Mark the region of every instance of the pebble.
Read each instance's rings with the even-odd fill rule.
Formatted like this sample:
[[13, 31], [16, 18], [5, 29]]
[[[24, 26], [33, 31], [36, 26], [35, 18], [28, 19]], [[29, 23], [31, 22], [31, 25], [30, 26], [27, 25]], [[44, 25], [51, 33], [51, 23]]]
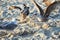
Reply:
[[3, 10], [0, 10], [0, 16], [2, 16], [3, 12]]
[[8, 34], [5, 32], [1, 31], [0, 33], [0, 37], [4, 37]]
[[39, 35], [41, 38], [45, 38], [46, 37], [44, 33], [37, 33], [33, 35], [35, 36]]
[[12, 40], [19, 40], [17, 39], [19, 38], [16, 37], [12, 38]]
[[42, 25], [43, 30], [44, 29], [48, 29], [49, 27], [49, 25], [45, 23]]
[[59, 34], [58, 32], [53, 32], [52, 35], [53, 40], [54, 39], [58, 38]]
[[59, 21], [56, 23], [58, 28], [59, 26], [60, 28], [60, 22]]
[[5, 40], [5, 38], [0, 39], [3, 40]]
[[18, 2], [23, 2], [23, 0], [18, 0]]
[[57, 37], [60, 38], [60, 35]]
[[11, 39], [15, 36], [13, 35], [12, 35], [8, 38]]

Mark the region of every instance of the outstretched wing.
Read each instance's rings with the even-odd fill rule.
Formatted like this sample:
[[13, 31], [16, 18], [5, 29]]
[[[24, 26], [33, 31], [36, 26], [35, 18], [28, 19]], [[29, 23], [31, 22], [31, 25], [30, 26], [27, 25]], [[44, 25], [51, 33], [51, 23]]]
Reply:
[[49, 18], [48, 17], [52, 11], [59, 7], [60, 7], [60, 1], [55, 1], [55, 2], [48, 6], [44, 15], [45, 18]]
[[16, 9], [23, 10], [19, 7], [15, 6], [11, 6], [10, 8], [9, 6], [9, 10]]
[[43, 16], [44, 14], [44, 12], [40, 6], [33, 0], [33, 1], [39, 10], [40, 11], [40, 15]]
[[20, 7], [15, 6], [15, 8], [22, 10]]

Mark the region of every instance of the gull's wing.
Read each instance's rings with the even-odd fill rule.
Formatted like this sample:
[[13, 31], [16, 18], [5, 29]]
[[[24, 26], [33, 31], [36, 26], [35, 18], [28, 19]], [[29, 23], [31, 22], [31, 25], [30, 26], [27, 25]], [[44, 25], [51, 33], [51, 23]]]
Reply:
[[48, 17], [53, 10], [55, 10], [55, 9], [60, 7], [60, 1], [55, 1], [55, 2], [48, 6], [45, 12], [44, 17], [47, 18], [48, 18]]
[[40, 15], [43, 16], [44, 15], [44, 11], [42, 9], [35, 1], [36, 0], [32, 0], [39, 10], [40, 11]]
[[19, 7], [15, 6], [11, 6], [10, 8], [9, 6], [9, 10], [16, 9], [23, 10]]

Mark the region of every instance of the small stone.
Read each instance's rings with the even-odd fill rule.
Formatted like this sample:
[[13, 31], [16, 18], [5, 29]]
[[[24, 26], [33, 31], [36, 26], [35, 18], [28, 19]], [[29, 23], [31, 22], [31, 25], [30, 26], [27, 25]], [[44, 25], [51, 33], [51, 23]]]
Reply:
[[59, 34], [60, 36], [60, 31]]
[[23, 2], [23, 0], [18, 0], [18, 2]]
[[41, 38], [45, 38], [46, 37], [44, 33], [37, 33], [33, 35], [35, 36], [39, 35]]
[[8, 23], [10, 22], [3, 22], [1, 26], [0, 25], [1, 28], [0, 29], [11, 30], [15, 29], [17, 26], [14, 22]]
[[53, 33], [56, 35], [59, 35], [59, 33], [57, 32]]
[[53, 31], [52, 36], [53, 39], [58, 38], [58, 36], [59, 34], [55, 32], [54, 33]]
[[5, 38], [0, 39], [3, 40], [5, 40]]
[[19, 40], [17, 39], [19, 38], [16, 37], [12, 38], [12, 40]]
[[60, 38], [60, 35], [57, 37]]
[[0, 7], [3, 3], [4, 2], [0, 0]]
[[3, 12], [3, 10], [0, 10], [0, 16], [2, 16]]
[[46, 29], [50, 26], [48, 24], [44, 23], [42, 26], [43, 29]]
[[49, 21], [48, 19], [48, 23], [49, 23], [53, 22], [51, 18]]
[[4, 37], [8, 34], [5, 32], [1, 31], [0, 33], [0, 37]]
[[60, 22], [55, 23], [57, 24], [57, 27], [60, 27]]
[[43, 21], [38, 17], [37, 17], [38, 21]]
[[14, 37], [14, 35], [12, 35], [8, 38], [10, 39]]
[[10, 33], [6, 36], [8, 37], [12, 34]]
[[41, 33], [40, 32], [40, 37], [43, 38], [45, 37], [45, 34]]
[[20, 29], [17, 29], [13, 31], [16, 33], [17, 35], [20, 31]]

